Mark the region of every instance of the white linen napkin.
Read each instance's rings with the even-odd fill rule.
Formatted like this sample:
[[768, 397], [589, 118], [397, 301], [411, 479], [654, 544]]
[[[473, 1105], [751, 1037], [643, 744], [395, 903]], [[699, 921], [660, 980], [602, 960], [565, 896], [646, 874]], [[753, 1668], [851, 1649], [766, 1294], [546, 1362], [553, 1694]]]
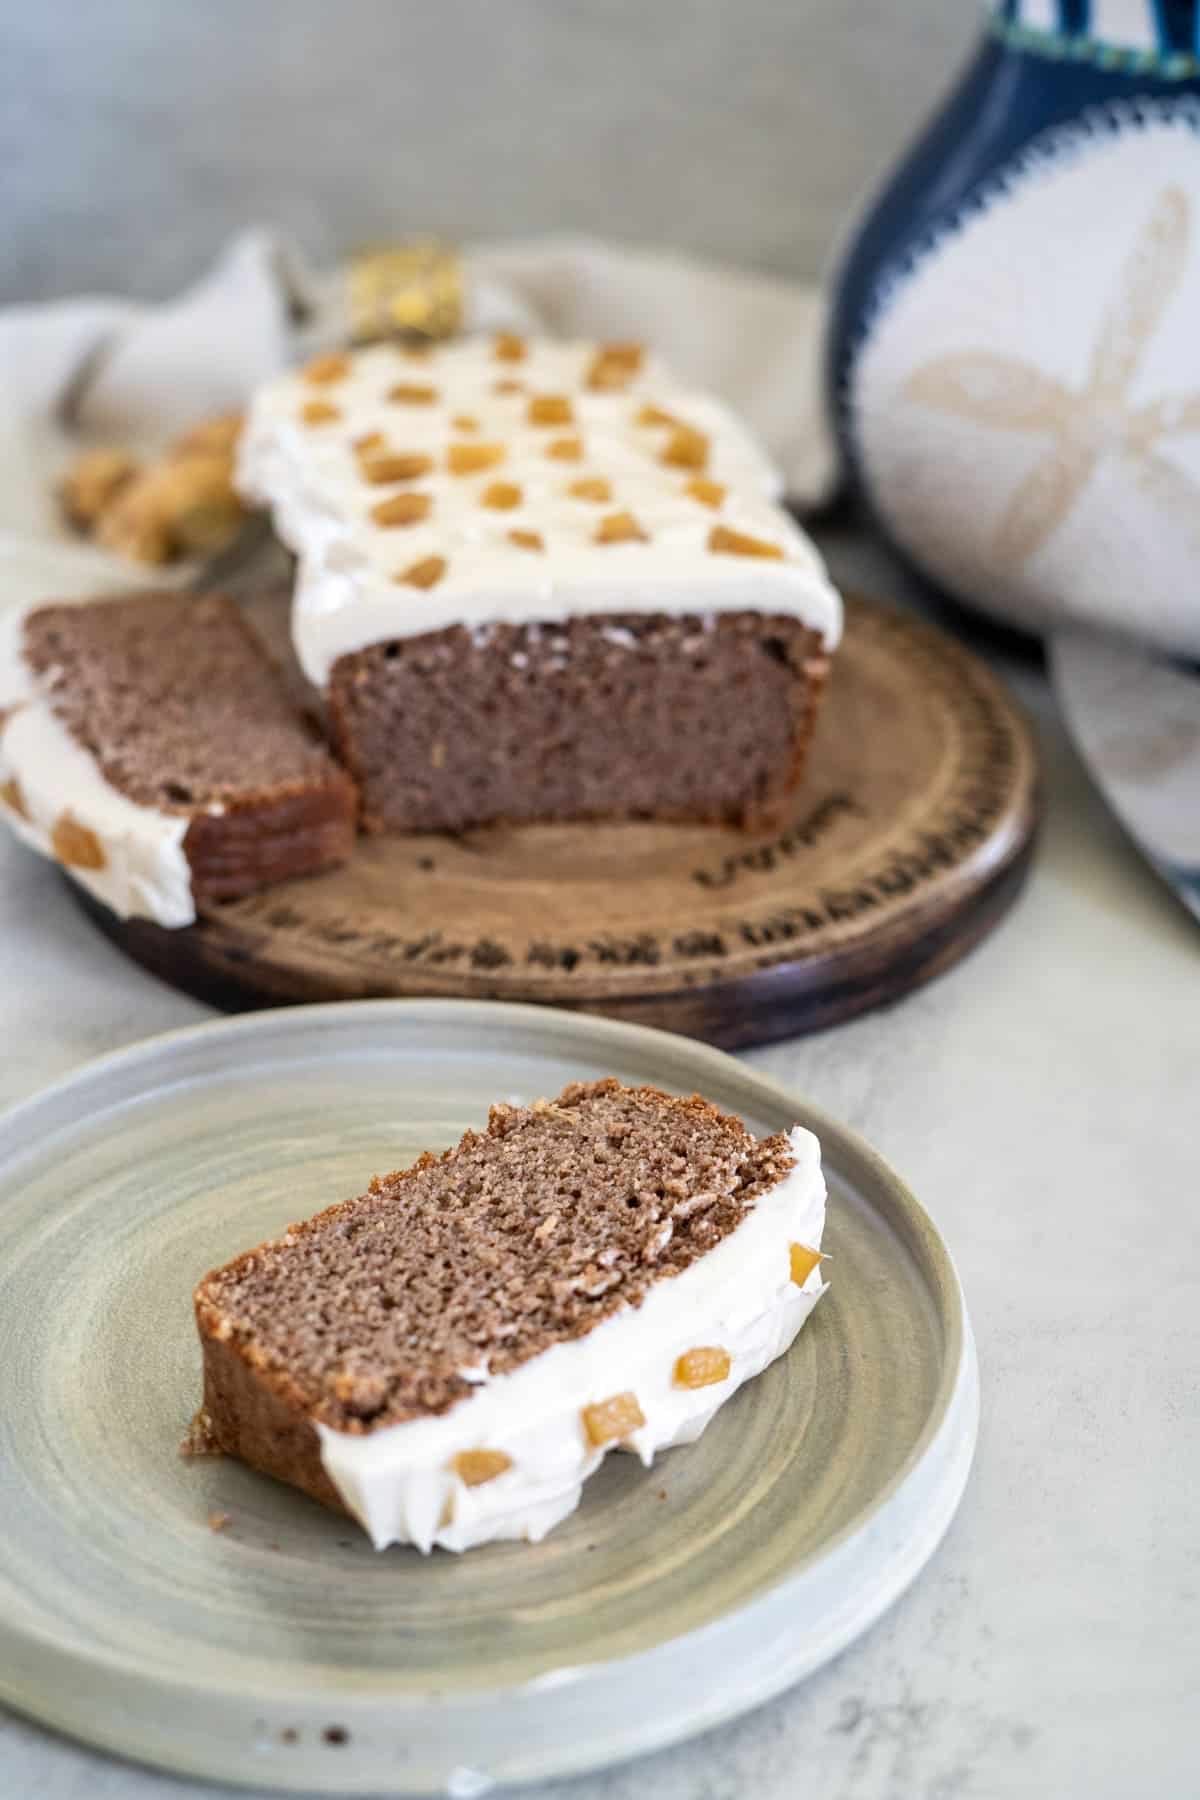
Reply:
[[[96, 297], [0, 310], [0, 605], [162, 583], [180, 572], [143, 568], [81, 542], [62, 524], [53, 493], [57, 478], [74, 453], [90, 442], [114, 441], [151, 451], [203, 417], [241, 407], [256, 384], [294, 361], [345, 337], [344, 283], [339, 272], [313, 272], [277, 234], [258, 228], [237, 238], [198, 283], [170, 302], [154, 306]], [[792, 498], [802, 507], [822, 504], [834, 490], [836, 464], [822, 411], [819, 371], [822, 306], [816, 289], [579, 238], [469, 247], [464, 256], [468, 329], [509, 328], [647, 341], [687, 378], [722, 395], [747, 418], [779, 462]]]

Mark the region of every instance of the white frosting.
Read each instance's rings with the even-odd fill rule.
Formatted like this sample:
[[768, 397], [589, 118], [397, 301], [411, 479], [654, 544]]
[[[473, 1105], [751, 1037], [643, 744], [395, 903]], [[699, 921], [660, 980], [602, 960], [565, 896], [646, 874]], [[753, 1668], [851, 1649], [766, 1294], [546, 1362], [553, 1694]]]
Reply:
[[[776, 612], [799, 618], [833, 647], [841, 634], [841, 603], [811, 542], [778, 503], [778, 475], [735, 417], [716, 400], [680, 387], [652, 357], [620, 391], [591, 391], [585, 379], [596, 345], [532, 340], [522, 362], [497, 361], [490, 338], [455, 341], [418, 362], [387, 345], [357, 353], [346, 377], [318, 385], [295, 373], [261, 388], [252, 404], [239, 452], [238, 484], [250, 502], [271, 507], [277, 532], [300, 559], [292, 627], [299, 660], [310, 679], [322, 686], [338, 657], [379, 641], [465, 624], [552, 621], [582, 614]], [[660, 462], [672, 427], [637, 422], [647, 403], [704, 434], [710, 447], [704, 475], [728, 489], [718, 511], [686, 492], [692, 472]], [[435, 468], [417, 479], [381, 487], [365, 482], [354, 443], [370, 433], [381, 433], [386, 451], [428, 454]], [[402, 490], [430, 495], [430, 516], [416, 525], [383, 527], [370, 518], [373, 506]], [[450, 443], [503, 443], [504, 462], [468, 476], [449, 473], [445, 456]], [[781, 560], [713, 553], [707, 540], [717, 524], [781, 548]], [[649, 541], [598, 544], [594, 535], [599, 520], [613, 512], [631, 512]], [[526, 416], [533, 395], [566, 395], [573, 422], [534, 426]], [[444, 576], [428, 590], [396, 582], [397, 574], [434, 555], [447, 560]], [[494, 481], [514, 482], [523, 491], [519, 506], [500, 512], [481, 505], [481, 494]], [[571, 482], [599, 475], [611, 483], [612, 499], [599, 503], [570, 496]], [[433, 404], [398, 403], [387, 396], [396, 383], [427, 385], [437, 393]], [[582, 461], [558, 461], [546, 455], [553, 440], [574, 435], [584, 442]], [[338, 408], [336, 421], [306, 425], [302, 409], [315, 400]], [[507, 535], [514, 529], [541, 535], [544, 553], [514, 546]], [[519, 380], [521, 392], [496, 393], [496, 381]], [[462, 414], [478, 423], [471, 432], [453, 425]]]
[[68, 874], [121, 917], [144, 916], [170, 928], [187, 925], [195, 919], [190, 869], [182, 844], [190, 820], [133, 802], [106, 780], [92, 755], [71, 736], [38, 686], [20, 651], [23, 610], [11, 609], [0, 616], [0, 712], [8, 713], [0, 729], [0, 782], [16, 780], [27, 818], [0, 802], [0, 812], [22, 841], [49, 858], [56, 858], [51, 835], [63, 813], [95, 836], [104, 854], [104, 866], [97, 869], [68, 866]]
[[[579, 1504], [583, 1482], [605, 1455], [585, 1434], [580, 1410], [627, 1391], [634, 1392], [646, 1422], [619, 1445], [638, 1454], [647, 1466], [658, 1450], [695, 1440], [729, 1396], [786, 1350], [825, 1289], [817, 1265], [801, 1287], [791, 1280], [790, 1247], [793, 1242], [818, 1250], [824, 1226], [825, 1190], [817, 1138], [798, 1126], [789, 1134], [796, 1165], [778, 1185], [761, 1196], [738, 1228], [680, 1274], [655, 1283], [639, 1307], [626, 1308], [575, 1341], [560, 1343], [511, 1372], [489, 1380], [485, 1368], [471, 1371], [477, 1390], [443, 1416], [385, 1427], [356, 1437], [318, 1424], [323, 1465], [344, 1503], [381, 1549], [392, 1541], [459, 1551], [498, 1537], [538, 1540]], [[673, 1379], [677, 1358], [694, 1347], [720, 1347], [731, 1355], [730, 1375], [722, 1382], [699, 1388], [680, 1387]], [[482, 1449], [502, 1451], [512, 1466], [488, 1482], [468, 1487], [450, 1468], [458, 1453]]]

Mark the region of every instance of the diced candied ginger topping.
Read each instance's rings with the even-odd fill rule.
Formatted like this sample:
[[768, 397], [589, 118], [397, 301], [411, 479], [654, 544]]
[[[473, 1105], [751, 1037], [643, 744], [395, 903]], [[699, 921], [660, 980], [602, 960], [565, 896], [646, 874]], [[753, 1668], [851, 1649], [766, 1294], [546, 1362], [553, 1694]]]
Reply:
[[497, 465], [505, 459], [506, 449], [502, 443], [475, 443], [451, 444], [447, 452], [446, 464], [450, 473], [457, 475], [469, 475]]
[[516, 547], [530, 551], [543, 551], [545, 547], [542, 535], [535, 531], [523, 529], [512, 529], [507, 534], [508, 540]]
[[20, 817], [28, 820], [29, 815], [19, 783], [15, 778], [9, 778], [0, 783], [0, 799], [9, 809]]
[[545, 394], [531, 396], [527, 410], [528, 423], [537, 426], [569, 424], [573, 422], [574, 416], [570, 399], [566, 395]]
[[59, 861], [66, 866], [89, 870], [102, 870], [106, 865], [106, 854], [98, 838], [91, 830], [74, 819], [69, 812], [63, 812], [55, 822], [51, 835], [52, 848]]
[[710, 447], [707, 435], [691, 426], [680, 423], [675, 426], [660, 456], [661, 462], [668, 466], [699, 470], [703, 470], [707, 465]]
[[315, 426], [335, 422], [342, 416], [339, 408], [326, 400], [312, 400], [305, 403], [301, 409], [300, 417], [303, 423], [309, 426]]
[[513, 482], [497, 481], [489, 484], [480, 496], [480, 505], [497, 510], [510, 510], [520, 505], [522, 500], [522, 488]]
[[428, 517], [432, 507], [431, 495], [421, 493], [403, 492], [392, 496], [372, 507], [370, 516], [377, 525], [384, 527], [406, 527], [414, 525]]
[[644, 356], [643, 346], [635, 343], [612, 343], [598, 347], [587, 370], [585, 381], [588, 388], [601, 391], [615, 390], [627, 387], [641, 368]]
[[476, 1487], [491, 1481], [503, 1474], [513, 1466], [511, 1458], [502, 1451], [491, 1449], [476, 1449], [458, 1453], [453, 1459], [451, 1466], [453, 1471], [467, 1487]]
[[583, 441], [578, 436], [568, 436], [552, 440], [546, 447], [546, 456], [561, 461], [582, 461], [584, 453]]
[[525, 392], [525, 385], [522, 381], [510, 378], [505, 378], [494, 381], [493, 390], [498, 395], [510, 395]]
[[420, 560], [398, 574], [393, 578], [396, 583], [410, 586], [421, 589], [432, 589], [443, 577], [447, 568], [447, 560], [443, 557], [435, 555]]
[[493, 343], [493, 355], [496, 361], [517, 362], [524, 360], [526, 353], [526, 344], [519, 335], [507, 332], [496, 333]]
[[702, 476], [694, 476], [686, 482], [683, 490], [685, 494], [713, 510], [718, 510], [722, 505], [728, 493], [725, 485]]
[[364, 479], [369, 483], [375, 485], [415, 479], [430, 472], [434, 466], [432, 456], [418, 452], [386, 452], [363, 456], [361, 460], [361, 468]]
[[571, 497], [592, 502], [606, 502], [612, 499], [611, 483], [603, 477], [583, 477], [569, 484], [567, 491]]
[[606, 1400], [583, 1408], [582, 1417], [585, 1433], [590, 1443], [596, 1447], [625, 1438], [644, 1425], [646, 1421], [636, 1396], [632, 1391], [625, 1391]]
[[606, 545], [625, 542], [648, 542], [648, 536], [633, 515], [627, 510], [607, 515], [598, 522], [594, 535], [594, 541], [598, 544]]
[[455, 414], [451, 421], [452, 427], [456, 430], [463, 433], [472, 433], [480, 429], [479, 419], [470, 414]]
[[821, 1253], [793, 1241], [790, 1246], [790, 1278], [797, 1286], [803, 1286], [811, 1272], [821, 1261]]
[[676, 1360], [673, 1373], [674, 1384], [684, 1388], [695, 1389], [722, 1382], [728, 1378], [731, 1368], [731, 1357], [724, 1348], [713, 1346], [695, 1347], [681, 1355]]
[[755, 558], [782, 560], [784, 553], [779, 545], [732, 529], [725, 526], [719, 525], [713, 527], [708, 539], [708, 549], [712, 552]]
[[335, 352], [317, 356], [308, 363], [303, 372], [305, 379], [311, 383], [321, 385], [338, 381], [344, 378], [350, 371], [350, 357], [344, 353]]
[[388, 400], [400, 404], [423, 405], [435, 403], [438, 397], [436, 388], [428, 384], [404, 382], [393, 385], [388, 392]]
[[676, 426], [679, 422], [673, 415], [653, 403], [645, 403], [640, 408], [635, 417], [635, 421], [638, 425], [650, 427], [657, 426]]

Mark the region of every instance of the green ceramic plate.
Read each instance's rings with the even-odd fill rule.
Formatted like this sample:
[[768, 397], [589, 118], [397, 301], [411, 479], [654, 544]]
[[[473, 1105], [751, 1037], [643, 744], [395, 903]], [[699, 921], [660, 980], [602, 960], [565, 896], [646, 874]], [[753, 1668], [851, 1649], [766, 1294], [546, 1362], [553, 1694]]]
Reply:
[[[686, 1736], [754, 1706], [823, 1662], [872, 1622], [914, 1577], [945, 1531], [966, 1481], [977, 1421], [977, 1381], [968, 1325], [952, 1264], [927, 1217], [887, 1167], [845, 1129], [720, 1053], [668, 1035], [544, 1009], [441, 1001], [383, 1002], [268, 1012], [172, 1034], [99, 1061], [0, 1121], [0, 1697], [61, 1729], [130, 1757], [231, 1782], [309, 1790], [483, 1793], [488, 1785], [588, 1769]], [[231, 1462], [184, 1463], [175, 1448], [198, 1398], [199, 1362], [189, 1292], [205, 1268], [482, 1120], [492, 1099], [536, 1096], [601, 1072], [705, 1094], [762, 1133], [803, 1121], [822, 1136], [831, 1191], [829, 1293], [786, 1357], [733, 1398], [697, 1445], [672, 1451], [647, 1472], [632, 1458], [611, 1457], [587, 1486], [582, 1507], [539, 1546], [495, 1545], [462, 1556], [374, 1550], [352, 1524]]]

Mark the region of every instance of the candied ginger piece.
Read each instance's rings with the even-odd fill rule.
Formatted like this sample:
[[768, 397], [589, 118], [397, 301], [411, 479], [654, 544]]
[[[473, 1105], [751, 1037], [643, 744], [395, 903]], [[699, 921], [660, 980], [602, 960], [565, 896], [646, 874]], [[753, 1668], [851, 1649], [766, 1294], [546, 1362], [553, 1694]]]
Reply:
[[556, 425], [573, 423], [574, 415], [570, 399], [566, 395], [545, 394], [531, 396], [527, 411], [528, 422], [533, 425]]
[[449, 472], [456, 475], [465, 475], [479, 472], [503, 462], [507, 453], [503, 443], [469, 443], [451, 444], [447, 452], [446, 462]]
[[643, 346], [635, 343], [612, 343], [599, 346], [584, 377], [588, 388], [601, 391], [615, 390], [627, 387], [640, 370], [644, 357]]
[[756, 558], [781, 560], [784, 554], [782, 548], [777, 544], [719, 525], [713, 527], [708, 540], [708, 549], [713, 552]]
[[95, 833], [72, 817], [69, 812], [64, 811], [55, 822], [51, 835], [52, 848], [58, 860], [66, 866], [91, 870], [102, 870], [108, 861], [103, 847]]
[[399, 584], [408, 585], [422, 589], [430, 589], [441, 580], [447, 570], [447, 560], [443, 557], [434, 555], [420, 560], [395, 576], [394, 580]]
[[812, 1271], [822, 1260], [821, 1253], [794, 1242], [790, 1246], [790, 1278], [797, 1286], [803, 1286]]
[[609, 544], [638, 541], [649, 542], [648, 535], [629, 511], [623, 511], [607, 515], [599, 522], [594, 533], [594, 541], [598, 544]]
[[350, 369], [350, 358], [344, 353], [334, 352], [315, 357], [306, 366], [303, 371], [304, 378], [309, 382], [318, 385], [329, 384], [345, 378]]
[[361, 468], [364, 479], [370, 484], [379, 485], [417, 478], [430, 472], [434, 466], [432, 456], [418, 452], [386, 452], [365, 455], [361, 460]]
[[646, 1421], [636, 1396], [632, 1391], [624, 1391], [604, 1401], [582, 1408], [582, 1418], [586, 1435], [591, 1444], [597, 1447], [623, 1438], [645, 1425]]
[[392, 496], [372, 507], [370, 516], [377, 525], [384, 527], [404, 527], [411, 526], [427, 518], [432, 508], [432, 497], [425, 493], [403, 492]]
[[521, 487], [515, 483], [503, 481], [489, 483], [480, 496], [480, 504], [493, 510], [510, 510], [520, 505], [523, 497]]
[[500, 1476], [513, 1466], [511, 1458], [502, 1451], [491, 1449], [475, 1449], [458, 1453], [453, 1459], [451, 1467], [460, 1480], [468, 1487], [480, 1486]]
[[710, 447], [709, 440], [706, 434], [689, 425], [679, 423], [673, 429], [671, 435], [661, 453], [660, 461], [667, 466], [699, 470], [703, 470], [707, 465]]
[[713, 1346], [702, 1346], [693, 1348], [679, 1356], [674, 1365], [673, 1377], [675, 1385], [686, 1388], [695, 1389], [722, 1382], [728, 1378], [732, 1367], [730, 1354], [724, 1348]]

